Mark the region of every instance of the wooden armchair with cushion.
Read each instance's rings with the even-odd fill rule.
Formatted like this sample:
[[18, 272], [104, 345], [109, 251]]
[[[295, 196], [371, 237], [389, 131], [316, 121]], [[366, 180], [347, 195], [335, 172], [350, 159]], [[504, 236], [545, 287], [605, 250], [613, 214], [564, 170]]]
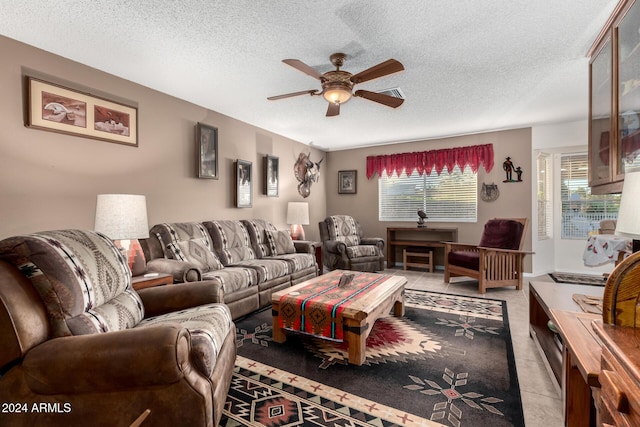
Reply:
[[523, 257], [530, 252], [522, 251], [528, 223], [528, 218], [495, 218], [488, 221], [485, 225], [479, 245], [449, 242], [445, 242], [445, 282], [449, 283], [451, 277], [464, 276], [479, 280], [479, 292], [485, 294], [487, 288], [510, 286], [515, 286], [518, 290], [522, 289]]

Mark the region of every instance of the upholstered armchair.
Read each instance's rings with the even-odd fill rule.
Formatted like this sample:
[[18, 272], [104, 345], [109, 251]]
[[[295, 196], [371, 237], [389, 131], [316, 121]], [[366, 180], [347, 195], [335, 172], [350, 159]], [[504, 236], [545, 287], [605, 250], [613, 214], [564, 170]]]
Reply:
[[14, 237], [0, 241], [0, 403], [20, 405], [0, 413], [0, 426], [78, 426], [83, 425], [128, 426], [149, 409], [144, 426], [188, 425], [213, 427], [219, 422], [232, 376], [236, 353], [234, 326], [227, 306], [220, 303], [222, 296], [216, 283], [197, 282], [148, 288], [137, 292], [132, 288], [130, 271], [125, 259], [111, 240], [93, 231], [59, 230]]
[[360, 225], [353, 217], [345, 215], [334, 215], [326, 218], [319, 225], [320, 236], [322, 243], [322, 254], [323, 264], [330, 270], [340, 269], [375, 272], [384, 270], [384, 251], [385, 243], [384, 239], [376, 237], [363, 237]]
[[523, 257], [530, 252], [522, 251], [528, 224], [528, 218], [502, 219], [490, 219], [485, 225], [479, 245], [449, 242], [445, 242], [445, 271], [444, 282], [449, 283], [451, 277], [460, 276], [470, 277], [478, 280], [480, 294], [486, 293], [487, 288], [510, 286], [515, 286], [518, 290], [522, 289]]

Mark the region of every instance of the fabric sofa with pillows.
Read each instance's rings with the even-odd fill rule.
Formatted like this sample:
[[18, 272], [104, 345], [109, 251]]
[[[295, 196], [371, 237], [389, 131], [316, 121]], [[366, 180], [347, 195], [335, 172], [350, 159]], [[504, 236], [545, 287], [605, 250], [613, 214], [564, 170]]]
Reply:
[[162, 286], [135, 291], [132, 286], [130, 270], [124, 257], [111, 240], [96, 232], [79, 230], [57, 230], [12, 237], [0, 241], [0, 401], [4, 405], [0, 415], [0, 426], [128, 426], [149, 409], [143, 426], [214, 426], [219, 422], [231, 382], [236, 355], [235, 329], [228, 306], [221, 303], [222, 293], [216, 282], [197, 282], [174, 286]]
[[279, 230], [269, 221], [261, 219], [217, 220], [201, 222], [165, 223], [154, 225], [150, 231], [150, 237], [141, 241], [147, 263], [147, 270], [172, 274], [175, 282], [187, 282], [204, 280], [217, 282], [222, 287], [224, 302], [230, 309], [234, 320], [270, 304], [272, 293], [318, 275], [318, 268], [315, 257], [315, 248], [319, 243], [292, 240], [288, 231]]

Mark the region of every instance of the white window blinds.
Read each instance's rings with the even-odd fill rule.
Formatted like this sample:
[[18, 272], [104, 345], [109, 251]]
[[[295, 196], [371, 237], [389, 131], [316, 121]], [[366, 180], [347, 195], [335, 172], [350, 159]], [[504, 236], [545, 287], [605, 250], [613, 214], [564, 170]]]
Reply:
[[561, 239], [585, 239], [590, 232], [596, 232], [599, 228], [600, 221], [604, 219], [617, 219], [620, 198], [620, 194], [592, 195], [588, 182], [588, 156], [585, 152], [578, 154], [566, 154], [561, 156], [561, 171], [560, 176], [562, 212]]
[[477, 222], [477, 175], [467, 167], [463, 173], [457, 165], [449, 175], [446, 166], [440, 176], [433, 172], [428, 177], [425, 173], [421, 176], [415, 171], [408, 177], [404, 171], [400, 176], [388, 177], [385, 173], [379, 180], [379, 221], [409, 221], [416, 222], [418, 218], [417, 211], [422, 209], [427, 213], [428, 221], [449, 222]]
[[537, 158], [537, 201], [538, 213], [537, 236], [539, 240], [544, 240], [552, 237], [553, 213], [552, 195], [553, 187], [552, 171], [551, 166], [551, 156], [546, 153], [540, 153]]

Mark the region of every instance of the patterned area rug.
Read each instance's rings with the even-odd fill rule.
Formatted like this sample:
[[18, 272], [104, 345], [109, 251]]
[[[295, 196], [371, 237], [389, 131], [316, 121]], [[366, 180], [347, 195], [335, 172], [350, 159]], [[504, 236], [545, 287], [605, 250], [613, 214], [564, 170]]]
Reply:
[[239, 355], [221, 426], [385, 426], [525, 426], [505, 303], [501, 301], [436, 293], [406, 290], [406, 314], [403, 318], [387, 317], [377, 321], [367, 341], [367, 358], [362, 366], [349, 365], [347, 349], [339, 342], [291, 333], [284, 344], [274, 343], [271, 338], [271, 310], [264, 310], [236, 322]]
[[593, 275], [581, 274], [569, 273], [555, 272], [553, 273], [549, 273], [549, 276], [557, 283], [581, 284], [584, 285], [605, 286], [606, 282], [606, 278], [602, 275]]

